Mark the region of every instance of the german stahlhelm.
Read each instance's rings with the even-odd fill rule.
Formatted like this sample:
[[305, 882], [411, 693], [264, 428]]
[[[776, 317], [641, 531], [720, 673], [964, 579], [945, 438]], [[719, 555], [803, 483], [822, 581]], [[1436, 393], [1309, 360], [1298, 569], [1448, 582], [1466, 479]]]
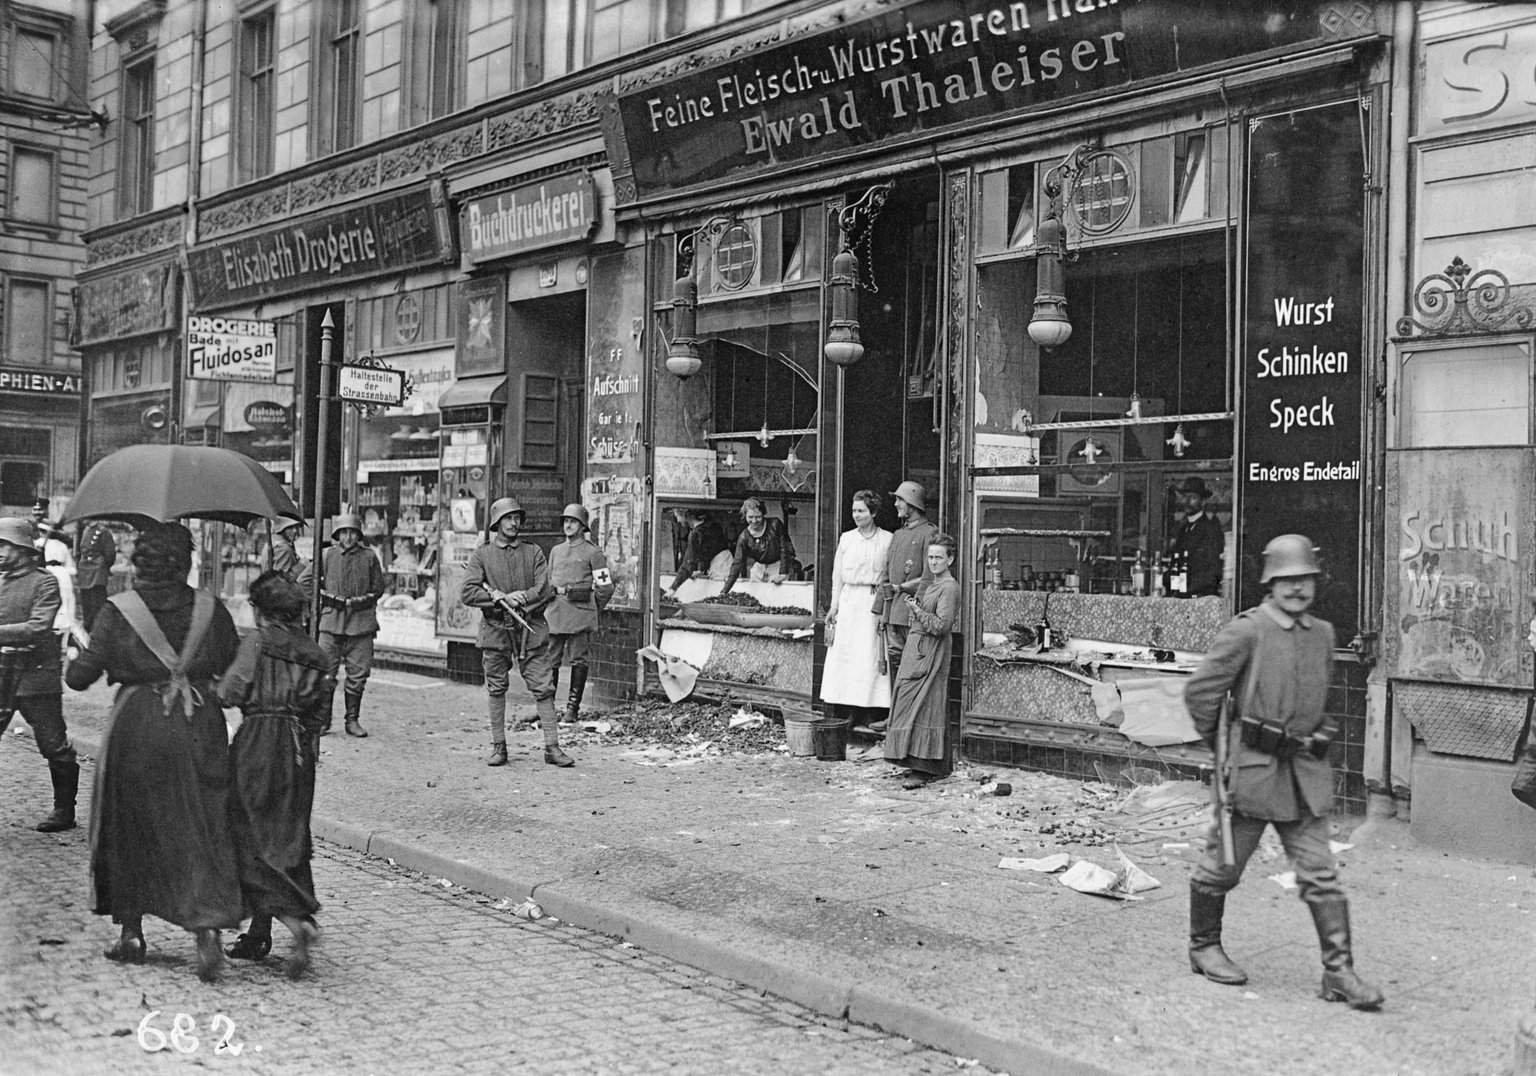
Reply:
[[1265, 585], [1278, 578], [1288, 578], [1320, 575], [1321, 569], [1317, 557], [1317, 552], [1310, 539], [1301, 534], [1283, 534], [1272, 539], [1263, 550], [1263, 569], [1260, 582]]
[[925, 491], [923, 485], [909, 480], [901, 482], [891, 496], [898, 498], [919, 511], [925, 511]]
[[32, 552], [36, 550], [36, 529], [30, 519], [18, 517], [0, 518], [0, 541]]
[[516, 498], [508, 496], [500, 498], [493, 502], [490, 509], [488, 528], [494, 532], [502, 519], [510, 513], [517, 513], [520, 517], [525, 515], [524, 509]]
[[331, 534], [332, 539], [336, 539], [341, 532], [348, 529], [357, 531], [361, 536], [362, 530], [361, 525], [357, 515], [350, 513], [340, 513], [334, 519]]
[[577, 521], [585, 531], [589, 526], [589, 513], [583, 505], [576, 503], [572, 503], [563, 508], [562, 519], [569, 519]]

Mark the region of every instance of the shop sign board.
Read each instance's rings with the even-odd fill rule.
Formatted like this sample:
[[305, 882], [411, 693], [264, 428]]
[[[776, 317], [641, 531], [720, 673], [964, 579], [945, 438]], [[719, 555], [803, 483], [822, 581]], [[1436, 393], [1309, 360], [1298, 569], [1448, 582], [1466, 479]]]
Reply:
[[245, 406], [243, 413], [245, 421], [251, 429], [266, 432], [285, 432], [289, 430], [291, 420], [290, 409], [284, 405], [270, 400], [255, 400]]
[[35, 368], [0, 364], [0, 391], [55, 397], [79, 398], [82, 387], [82, 379], [80, 373], [40, 370]]
[[194, 380], [273, 382], [276, 376], [276, 331], [274, 322], [249, 319], [238, 319], [193, 315], [186, 319], [186, 376]]
[[566, 500], [564, 494], [565, 486], [564, 479], [560, 474], [525, 472], [507, 472], [504, 476], [504, 493], [517, 499], [524, 509], [525, 519], [523, 530], [530, 533], [561, 533], [561, 517]]
[[[1362, 484], [1363, 300], [1364, 201], [1358, 184], [1363, 168], [1357, 102], [1351, 101], [1261, 118], [1253, 122], [1250, 149], [1250, 209], [1247, 248], [1248, 271], [1242, 380], [1241, 528], [1238, 566], [1239, 609], [1256, 604], [1263, 596], [1260, 580], [1263, 548], [1276, 534], [1303, 533], [1320, 549], [1323, 571], [1314, 611], [1335, 626], [1340, 646], [1346, 644], [1358, 629], [1358, 577]], [[1305, 197], [1306, 213], [1296, 212], [1298, 197]]]
[[1204, 0], [1097, 0], [1021, 0], [982, 7], [959, 0], [917, 0], [822, 32], [743, 52], [739, 57], [615, 97], [616, 121], [605, 124], [609, 158], [620, 175], [627, 160], [638, 196], [824, 158], [832, 154], [926, 136], [961, 125], [1059, 104], [1266, 52], [1376, 34], [1374, 17], [1364, 5], [1353, 18], [1340, 18], [1326, 0], [1296, 0], [1279, 19], [1264, 5], [1225, 5], [1217, 18]]
[[551, 178], [486, 197], [468, 200], [460, 212], [460, 245], [468, 260], [477, 263], [587, 239], [598, 220], [596, 189], [591, 173], [583, 171]]
[[78, 347], [149, 333], [168, 331], [176, 325], [176, 304], [173, 263], [165, 262], [79, 280], [75, 293]]
[[1531, 652], [1526, 640], [1528, 601], [1530, 511], [1521, 493], [1531, 488], [1530, 451], [1523, 446], [1400, 450], [1390, 454], [1388, 518], [1393, 521], [1387, 572], [1384, 641], [1395, 675], [1412, 679], [1529, 689]]
[[337, 397], [343, 401], [396, 408], [403, 402], [405, 394], [405, 374], [403, 370], [389, 367], [351, 364], [343, 364], [337, 370]]
[[297, 292], [331, 284], [452, 261], [455, 256], [451, 226], [441, 185], [434, 183], [266, 229], [234, 239], [197, 246], [186, 252], [194, 308], [204, 309], [270, 299], [273, 295]]

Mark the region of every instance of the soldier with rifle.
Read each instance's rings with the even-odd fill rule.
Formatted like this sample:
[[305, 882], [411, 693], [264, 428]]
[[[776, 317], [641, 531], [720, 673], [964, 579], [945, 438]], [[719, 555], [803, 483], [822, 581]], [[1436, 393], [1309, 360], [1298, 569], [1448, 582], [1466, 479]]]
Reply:
[[542, 610], [554, 596], [547, 559], [538, 546], [519, 538], [526, 514], [515, 497], [502, 497], [492, 504], [489, 515], [489, 540], [471, 554], [461, 591], [463, 603], [481, 610], [483, 618], [476, 642], [481, 651], [493, 750], [486, 763], [494, 768], [508, 764], [505, 729], [506, 695], [513, 661], [535, 701], [545, 743], [544, 762], [564, 768], [575, 764], [560, 748], [556, 714], [554, 674], [558, 657]]
[[[918, 582], [933, 580], [926, 563], [927, 548], [940, 531], [928, 518], [925, 509], [925, 489], [920, 483], [910, 480], [901, 482], [892, 494], [899, 525], [892, 538], [881, 578], [877, 587], [873, 611], [878, 618], [877, 631], [887, 659], [882, 670], [894, 681], [900, 667], [908, 631], [909, 610], [903, 595], [914, 593]], [[884, 733], [889, 721], [881, 720], [869, 726], [873, 732]]]
[[[1349, 909], [1330, 846], [1329, 814], [1334, 781], [1328, 754], [1336, 733], [1325, 711], [1335, 644], [1333, 625], [1310, 614], [1321, 570], [1312, 542], [1303, 535], [1287, 534], [1272, 539], [1264, 550], [1261, 582], [1269, 591], [1261, 605], [1238, 614], [1217, 634], [1206, 657], [1186, 687], [1185, 701], [1200, 735], [1221, 751], [1217, 776], [1218, 815], [1202, 860], [1191, 876], [1189, 958], [1192, 971], [1223, 985], [1243, 985], [1249, 977], [1224, 953], [1221, 938], [1226, 897], [1239, 880], [1266, 827], [1273, 825], [1294, 867], [1299, 894], [1311, 912], [1322, 953], [1323, 972], [1319, 997], [1365, 1010], [1379, 1009], [1384, 997], [1377, 987], [1360, 979], [1354, 971]], [[1224, 702], [1231, 696], [1242, 700], [1234, 715]], [[1228, 730], [1221, 729], [1223, 710], [1230, 714]]]

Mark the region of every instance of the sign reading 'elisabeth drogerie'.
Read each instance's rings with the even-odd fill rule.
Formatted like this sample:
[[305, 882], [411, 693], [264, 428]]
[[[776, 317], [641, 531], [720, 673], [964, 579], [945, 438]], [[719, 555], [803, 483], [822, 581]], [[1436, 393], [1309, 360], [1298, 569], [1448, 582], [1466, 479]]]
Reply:
[[268, 321], [200, 316], [189, 316], [186, 322], [187, 377], [200, 380], [272, 382], [276, 374], [276, 337], [274, 324]]

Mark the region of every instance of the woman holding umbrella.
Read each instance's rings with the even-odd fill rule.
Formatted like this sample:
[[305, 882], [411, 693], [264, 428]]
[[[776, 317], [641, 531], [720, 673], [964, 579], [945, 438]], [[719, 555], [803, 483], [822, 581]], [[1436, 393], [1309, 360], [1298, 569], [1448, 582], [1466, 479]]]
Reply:
[[94, 911], [121, 925], [121, 937], [104, 955], [117, 962], [141, 963], [146, 955], [141, 917], [151, 914], [195, 933], [199, 976], [213, 982], [221, 964], [218, 930], [239, 925], [242, 913], [241, 892], [228, 819], [230, 771], [226, 722], [211, 683], [231, 664], [239, 645], [233, 622], [220, 602], [184, 583], [191, 566], [193, 538], [180, 523], [151, 523], [140, 533], [132, 556], [136, 587], [110, 599], [97, 618], [88, 649], [73, 655], [64, 677], [69, 687], [82, 691], [104, 674], [120, 684], [93, 797], [91, 834]]
[[320, 937], [312, 916], [319, 908], [312, 882], [310, 817], [313, 803], [319, 736], [334, 685], [329, 657], [301, 628], [307, 599], [300, 586], [275, 567], [257, 578], [249, 590], [259, 629], [242, 639], [238, 655], [219, 684], [219, 695], [226, 706], [240, 706], [245, 718], [233, 740], [232, 824], [242, 891], [253, 914], [250, 929], [225, 951], [235, 959], [262, 960], [270, 951], [272, 918], [279, 918], [294, 936], [294, 947], [286, 972], [295, 979], [309, 966], [310, 948]]

